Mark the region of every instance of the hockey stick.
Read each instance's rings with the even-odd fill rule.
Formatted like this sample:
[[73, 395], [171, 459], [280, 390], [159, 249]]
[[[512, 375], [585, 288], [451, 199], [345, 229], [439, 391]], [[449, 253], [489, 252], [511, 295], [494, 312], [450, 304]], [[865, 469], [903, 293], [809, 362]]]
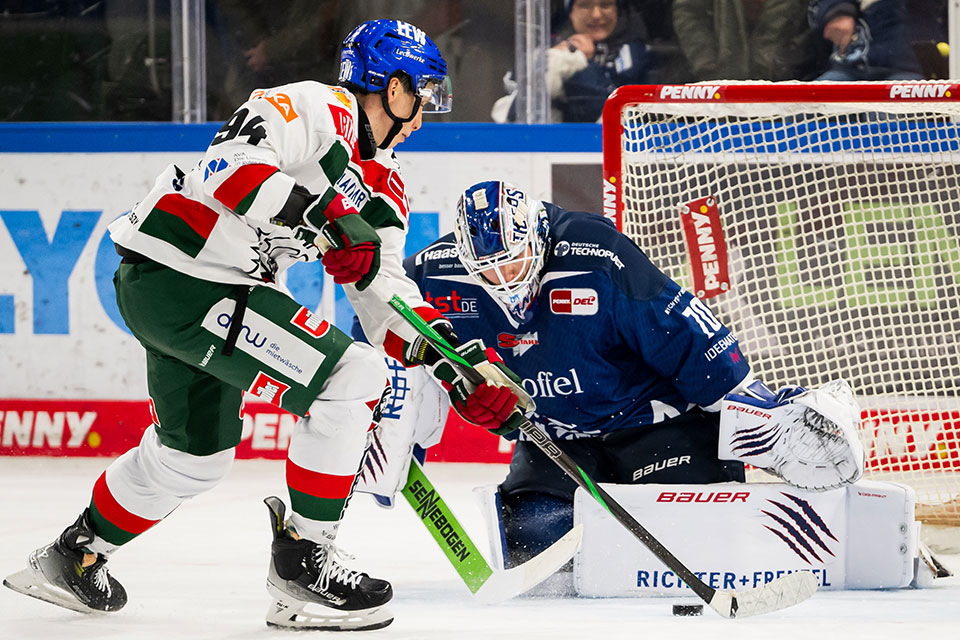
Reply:
[[406, 483], [401, 492], [466, 585], [478, 601], [489, 604], [501, 602], [529, 590], [557, 571], [573, 557], [579, 547], [582, 536], [582, 525], [578, 525], [547, 549], [520, 566], [505, 570], [493, 569], [483, 556], [425, 474], [418, 460], [413, 457]]
[[[813, 573], [806, 571], [795, 572], [758, 587], [742, 591], [726, 591], [715, 589], [704, 583], [601, 487], [537, 427], [524, 417], [519, 428], [529, 439], [622, 525], [626, 528], [703, 600], [722, 616], [729, 619], [764, 614], [791, 606], [809, 598], [817, 589], [818, 581]], [[396, 294], [388, 303], [471, 383], [479, 385], [485, 381], [485, 377], [459, 355], [449, 343], [424, 321]]]

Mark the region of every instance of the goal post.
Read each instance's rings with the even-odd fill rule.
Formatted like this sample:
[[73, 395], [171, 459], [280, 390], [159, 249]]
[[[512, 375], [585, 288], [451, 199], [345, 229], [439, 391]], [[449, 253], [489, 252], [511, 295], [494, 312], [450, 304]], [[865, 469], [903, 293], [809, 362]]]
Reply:
[[845, 83], [747, 83], [623, 86], [609, 97], [603, 114], [604, 180], [603, 213], [638, 244], [660, 268], [704, 300], [736, 333], [757, 377], [772, 385], [819, 386], [839, 376], [851, 383], [862, 406], [861, 435], [867, 454], [867, 477], [905, 482], [917, 491], [919, 515], [928, 523], [960, 526], [960, 85], [947, 82]]

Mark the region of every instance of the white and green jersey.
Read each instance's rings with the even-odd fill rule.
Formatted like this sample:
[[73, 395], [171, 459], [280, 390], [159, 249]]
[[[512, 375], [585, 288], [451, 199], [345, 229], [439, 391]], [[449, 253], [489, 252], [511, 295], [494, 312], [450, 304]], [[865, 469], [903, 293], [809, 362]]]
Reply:
[[[403, 249], [408, 225], [409, 207], [399, 166], [392, 152], [378, 149], [374, 159], [361, 161], [358, 148], [358, 108], [355, 97], [347, 90], [310, 81], [254, 91], [215, 136], [199, 164], [186, 173], [172, 164], [160, 175], [151, 191], [129, 214], [109, 225], [111, 236], [115, 243], [191, 276], [213, 282], [249, 285], [271, 283], [294, 262], [318, 260], [321, 254], [314, 242], [315, 234], [306, 227], [281, 227], [270, 222], [292, 198], [293, 186], [299, 185], [324, 200], [341, 193], [382, 236], [381, 266], [377, 276], [378, 285], [404, 297], [412, 307], [428, 306], [402, 269]], [[382, 301], [345, 287], [371, 343], [382, 345], [389, 331], [408, 341], [417, 337]]]

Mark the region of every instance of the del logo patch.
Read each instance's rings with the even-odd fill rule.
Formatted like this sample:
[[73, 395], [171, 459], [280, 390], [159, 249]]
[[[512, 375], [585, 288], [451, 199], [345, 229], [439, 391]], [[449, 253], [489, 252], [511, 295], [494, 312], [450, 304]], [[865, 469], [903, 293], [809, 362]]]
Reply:
[[586, 316], [595, 315], [599, 308], [597, 292], [593, 289], [555, 289], [550, 292], [550, 309], [555, 314], [580, 315]]
[[330, 327], [329, 323], [318, 316], [312, 313], [305, 307], [301, 307], [298, 313], [292, 318], [291, 323], [302, 329], [315, 338], [319, 338], [323, 336], [328, 332]]
[[357, 148], [357, 133], [351, 112], [332, 104], [327, 104], [337, 133], [337, 134], [348, 143], [351, 149]]
[[282, 397], [284, 393], [290, 389], [290, 386], [267, 375], [261, 371], [255, 379], [247, 392], [277, 406], [281, 406]]

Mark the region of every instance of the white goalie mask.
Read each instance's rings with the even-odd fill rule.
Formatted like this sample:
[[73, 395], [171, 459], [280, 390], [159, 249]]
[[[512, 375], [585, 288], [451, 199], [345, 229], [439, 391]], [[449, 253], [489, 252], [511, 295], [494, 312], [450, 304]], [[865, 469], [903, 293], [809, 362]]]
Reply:
[[500, 181], [486, 181], [474, 185], [465, 190], [458, 203], [455, 233], [459, 258], [470, 276], [500, 302], [518, 320], [522, 321], [536, 297], [540, 282], [540, 273], [544, 263], [549, 225], [545, 208], [541, 201], [529, 199], [521, 189]]

